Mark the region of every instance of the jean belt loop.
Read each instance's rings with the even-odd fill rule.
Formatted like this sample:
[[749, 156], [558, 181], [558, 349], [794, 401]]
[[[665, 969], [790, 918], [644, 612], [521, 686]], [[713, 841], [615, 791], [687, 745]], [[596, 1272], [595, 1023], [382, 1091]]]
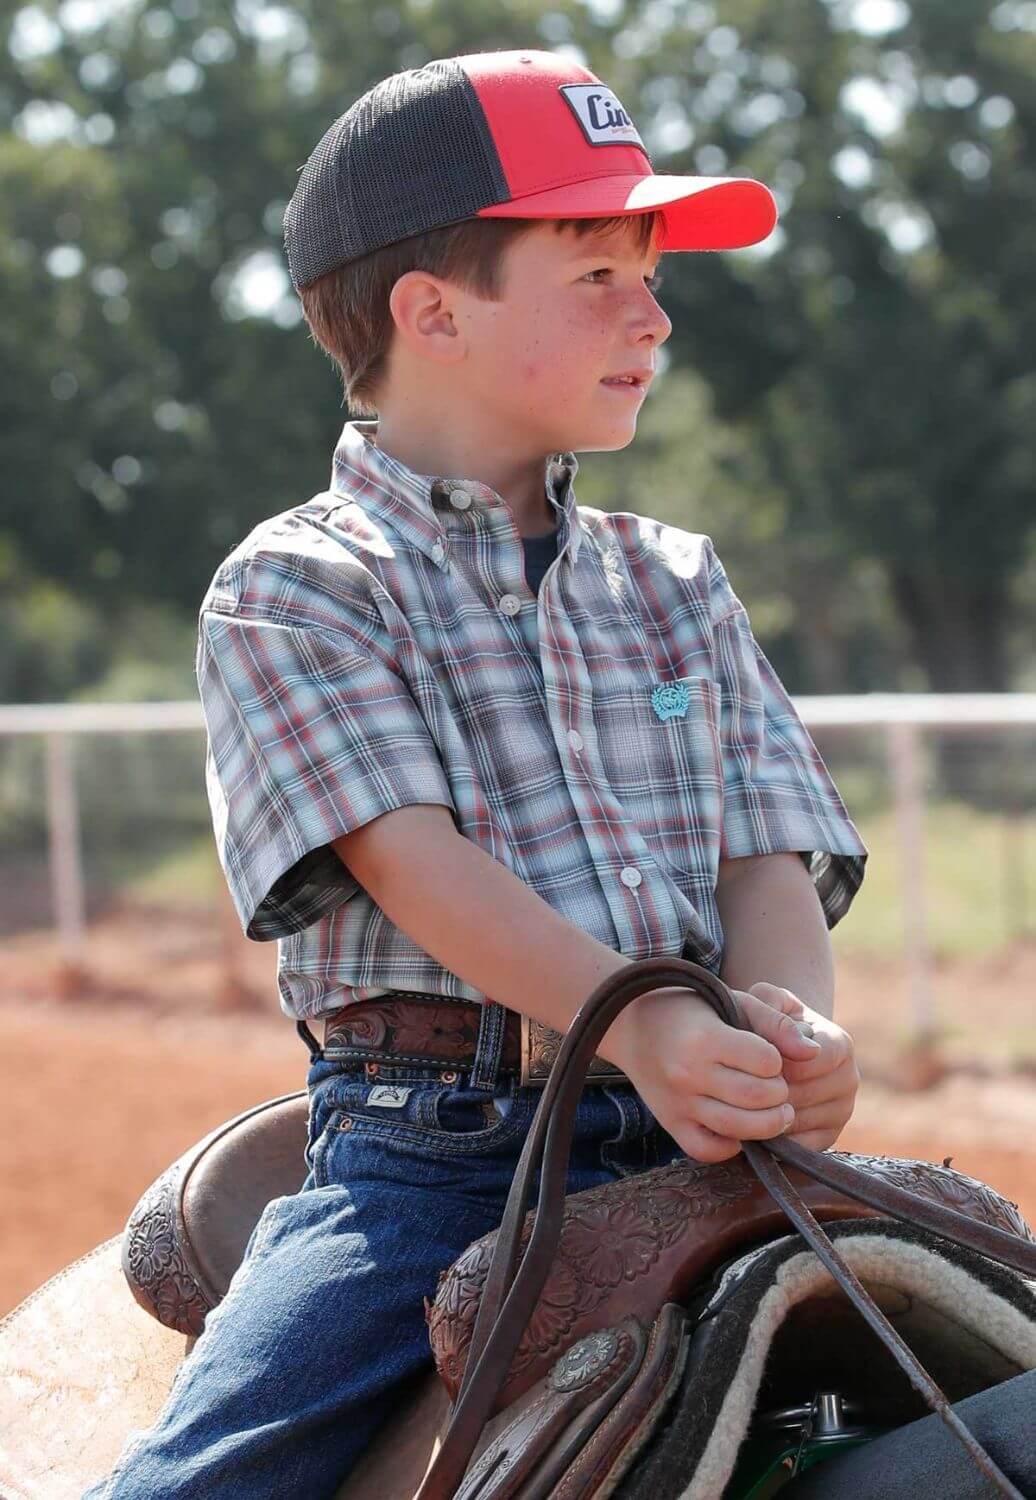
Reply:
[[322, 1048], [309, 1026], [305, 1020], [297, 1020], [296, 1025], [297, 1031], [309, 1050], [311, 1059], [315, 1059], [322, 1054]]
[[627, 1094], [615, 1094], [612, 1086], [604, 1085], [601, 1091], [607, 1098], [616, 1111], [619, 1119], [619, 1134], [609, 1139], [608, 1144], [621, 1145], [632, 1139], [640, 1131], [642, 1118], [640, 1096], [632, 1097]]
[[485, 1000], [482, 1004], [482, 1012], [475, 1057], [471, 1074], [471, 1087], [490, 1092], [495, 1090], [499, 1074], [504, 1035], [506, 1008], [496, 1002]]

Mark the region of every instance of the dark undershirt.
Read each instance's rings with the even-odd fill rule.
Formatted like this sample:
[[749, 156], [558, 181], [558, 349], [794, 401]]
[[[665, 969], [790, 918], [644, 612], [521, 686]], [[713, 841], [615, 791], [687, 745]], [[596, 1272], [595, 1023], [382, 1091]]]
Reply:
[[543, 576], [557, 557], [558, 529], [555, 530], [542, 537], [523, 537], [522, 541], [525, 558], [525, 571], [529, 588], [537, 597]]

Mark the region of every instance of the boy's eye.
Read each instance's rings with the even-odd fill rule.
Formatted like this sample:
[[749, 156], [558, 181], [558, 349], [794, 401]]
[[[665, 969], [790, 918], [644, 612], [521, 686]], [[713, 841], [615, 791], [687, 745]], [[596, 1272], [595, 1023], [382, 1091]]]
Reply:
[[[663, 282], [662, 274], [657, 272], [655, 274], [644, 277], [645, 284], [652, 293], [656, 292], [661, 286]], [[586, 277], [610, 276], [612, 273], [612, 268], [599, 268], [590, 272], [586, 273]]]

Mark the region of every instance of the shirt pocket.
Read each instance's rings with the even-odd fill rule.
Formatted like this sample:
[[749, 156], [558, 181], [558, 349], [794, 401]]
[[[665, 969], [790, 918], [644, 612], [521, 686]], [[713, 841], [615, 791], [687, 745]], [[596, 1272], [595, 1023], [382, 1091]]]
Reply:
[[610, 689], [594, 696], [594, 711], [602, 757], [611, 788], [636, 825], [653, 857], [675, 872], [711, 880], [719, 855], [723, 799], [723, 762], [721, 742], [721, 686], [712, 678], [693, 674], [663, 680], [666, 686], [683, 690], [668, 696], [687, 711], [660, 718], [651, 704], [654, 683]]

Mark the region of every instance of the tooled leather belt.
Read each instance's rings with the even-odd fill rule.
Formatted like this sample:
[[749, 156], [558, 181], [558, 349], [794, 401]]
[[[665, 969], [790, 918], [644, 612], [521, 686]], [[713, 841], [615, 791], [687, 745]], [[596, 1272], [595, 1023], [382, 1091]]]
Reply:
[[[397, 991], [393, 995], [352, 1003], [324, 1019], [323, 1054], [328, 1059], [351, 1059], [364, 1063], [367, 1073], [376, 1074], [380, 1064], [395, 1067], [409, 1063], [455, 1073], [474, 1066], [483, 1013], [482, 1003], [434, 994]], [[540, 1085], [546, 1080], [563, 1038], [560, 1033], [529, 1017], [505, 1009], [499, 1071], [503, 1074], [518, 1074], [521, 1085]], [[600, 1057], [593, 1057], [586, 1074], [586, 1083], [629, 1082], [628, 1076]]]

